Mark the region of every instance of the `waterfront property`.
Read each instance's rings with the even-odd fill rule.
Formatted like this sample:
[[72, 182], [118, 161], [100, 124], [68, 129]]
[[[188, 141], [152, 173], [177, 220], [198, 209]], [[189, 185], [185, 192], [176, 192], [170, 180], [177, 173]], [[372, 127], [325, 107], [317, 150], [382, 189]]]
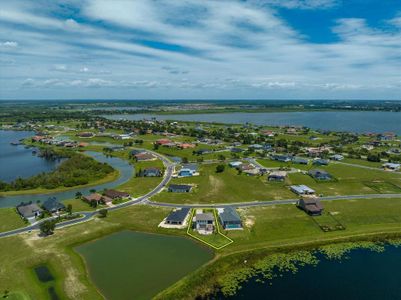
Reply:
[[162, 172], [160, 168], [154, 167], [149, 167], [144, 169], [143, 169], [139, 175], [145, 177], [160, 177], [162, 174]]
[[134, 159], [139, 162], [140, 161], [150, 161], [158, 159], [152, 154], [148, 152], [141, 152], [134, 155]]
[[327, 172], [323, 170], [319, 169], [313, 169], [308, 172], [308, 173], [310, 176], [316, 180], [321, 181], [327, 181], [332, 179], [332, 176]]
[[83, 200], [92, 205], [93, 204], [99, 205], [100, 204], [111, 204], [113, 200], [113, 199], [110, 198], [106, 196], [104, 196], [98, 193], [93, 193], [89, 195], [83, 197]]
[[290, 185], [290, 190], [299, 195], [311, 195], [315, 194], [315, 190], [314, 190], [309, 187], [305, 185], [292, 185], [291, 187]]
[[299, 200], [297, 204], [299, 208], [303, 209], [304, 211], [310, 215], [321, 215], [322, 211], [323, 211], [323, 207], [319, 199], [317, 198], [303, 198]]
[[224, 229], [228, 230], [231, 229], [242, 229], [242, 223], [241, 218], [235, 209], [236, 208], [230, 207], [226, 207], [224, 208], [219, 208], [218, 211], [219, 220]]
[[206, 212], [208, 213], [201, 212], [197, 212], [194, 218], [195, 218], [196, 230], [201, 234], [212, 234], [214, 230], [214, 217], [213, 213]]
[[284, 181], [287, 175], [287, 172], [285, 171], [272, 171], [268, 176], [268, 181]]
[[176, 209], [169, 213], [165, 220], [165, 224], [172, 225], [185, 225], [185, 222], [188, 216], [189, 216], [190, 208], [179, 208], [181, 209]]
[[58, 201], [56, 197], [50, 197], [42, 204], [43, 209], [50, 213], [56, 213], [65, 210], [65, 205], [62, 203]]
[[35, 220], [37, 216], [38, 218], [41, 214], [42, 216], [43, 210], [35, 203], [22, 203], [17, 206], [17, 210], [18, 212], [21, 216], [22, 217], [30, 222], [36, 221]]
[[130, 197], [130, 194], [126, 192], [119, 191], [112, 189], [107, 189], [103, 194], [103, 196], [109, 198], [113, 200], [118, 199], [125, 199]]
[[191, 191], [192, 187], [191, 185], [177, 184], [170, 184], [168, 188], [169, 193], [170, 192], [179, 193], [187, 193]]

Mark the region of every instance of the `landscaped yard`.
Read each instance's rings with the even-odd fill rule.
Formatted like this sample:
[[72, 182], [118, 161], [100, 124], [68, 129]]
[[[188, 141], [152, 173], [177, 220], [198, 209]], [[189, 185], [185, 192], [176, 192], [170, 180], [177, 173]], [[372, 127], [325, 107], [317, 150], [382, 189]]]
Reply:
[[15, 208], [1, 208], [0, 211], [0, 232], [3, 232], [15, 229], [20, 227], [24, 227], [26, 224], [17, 212]]

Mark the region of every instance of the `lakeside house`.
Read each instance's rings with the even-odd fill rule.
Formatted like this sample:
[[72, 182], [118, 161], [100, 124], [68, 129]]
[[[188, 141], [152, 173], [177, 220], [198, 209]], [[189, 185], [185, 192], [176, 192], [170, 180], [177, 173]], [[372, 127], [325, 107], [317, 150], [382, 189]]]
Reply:
[[305, 185], [292, 185], [291, 187], [290, 185], [290, 190], [295, 193], [299, 195], [311, 195], [315, 194], [315, 190], [314, 190], [309, 187]]
[[396, 171], [400, 170], [400, 164], [398, 163], [386, 163], [382, 165], [383, 167], [384, 168], [390, 170]]
[[56, 197], [50, 197], [44, 202], [42, 206], [44, 210], [48, 211], [50, 213], [56, 213], [65, 210], [65, 205], [57, 200]]
[[313, 169], [308, 172], [308, 173], [310, 176], [316, 180], [323, 181], [331, 180], [332, 178], [332, 176], [327, 172], [323, 170], [319, 169]]
[[139, 176], [146, 177], [158, 177], [162, 176], [162, 172], [160, 168], [154, 167], [149, 167], [144, 169], [140, 172]]
[[106, 190], [103, 195], [105, 197], [107, 197], [113, 200], [118, 199], [122, 199], [129, 198], [130, 196], [130, 194], [126, 192], [114, 190], [112, 189], [108, 189], [110, 190]]
[[189, 163], [191, 164], [184, 164], [180, 170], [178, 172], [177, 176], [180, 177], [189, 177], [199, 175], [198, 170], [198, 166], [197, 164], [193, 164]]
[[175, 184], [170, 184], [168, 188], [169, 193], [170, 192], [181, 193], [186, 193], [191, 191], [192, 187], [191, 185]]
[[17, 211], [21, 216], [22, 217], [30, 222], [31, 222], [35, 221], [36, 217], [38, 217], [42, 215], [43, 211], [36, 203], [21, 203], [16, 207]]
[[313, 216], [320, 215], [322, 214], [323, 208], [323, 207], [319, 199], [317, 198], [308, 198], [306, 199], [300, 199], [297, 204], [297, 206], [303, 210], [308, 214]]
[[83, 200], [89, 204], [96, 203], [96, 205], [103, 204], [111, 204], [113, 199], [110, 198], [106, 196], [104, 196], [98, 193], [93, 193], [91, 194], [83, 197]]
[[218, 209], [218, 212], [219, 220], [224, 229], [228, 230], [231, 229], [242, 229], [242, 222], [240, 217], [237, 211], [232, 207], [224, 207], [226, 208]]
[[172, 225], [184, 225], [187, 218], [189, 214], [190, 210], [190, 208], [179, 208], [181, 209], [176, 209], [170, 212], [168, 216], [167, 216], [165, 220], [165, 224]]
[[197, 213], [194, 219], [195, 219], [195, 223], [196, 229], [199, 233], [204, 234], [209, 234], [213, 233], [214, 229], [214, 217], [213, 213], [205, 213], [201, 212], [203, 213]]
[[284, 181], [287, 175], [287, 172], [285, 171], [272, 171], [268, 176], [268, 181]]
[[152, 154], [148, 152], [140, 152], [142, 153], [135, 154], [134, 157], [136, 161], [150, 161], [158, 159]]

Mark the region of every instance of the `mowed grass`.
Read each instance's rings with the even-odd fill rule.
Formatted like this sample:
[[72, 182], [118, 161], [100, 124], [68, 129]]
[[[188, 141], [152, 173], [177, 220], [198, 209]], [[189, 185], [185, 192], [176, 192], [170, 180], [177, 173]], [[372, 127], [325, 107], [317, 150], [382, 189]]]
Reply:
[[[323, 232], [317, 225], [312, 218], [294, 205], [282, 205], [241, 209], [238, 210], [242, 218], [244, 226], [244, 231], [227, 231], [223, 233], [236, 242], [220, 251], [230, 252], [261, 247], [272, 247], [289, 244], [305, 243], [350, 237], [356, 235], [363, 236], [372, 233], [397, 232], [401, 232], [401, 198], [395, 198], [393, 199], [366, 199], [358, 200], [322, 201], [326, 213], [331, 212], [338, 221], [346, 227], [346, 230], [327, 232]], [[324, 215], [321, 219], [322, 223], [326, 221]]]
[[26, 226], [26, 223], [25, 223], [17, 212], [15, 208], [1, 208], [0, 211], [0, 232], [4, 232], [7, 231]]
[[175, 178], [171, 180], [171, 184], [192, 184], [196, 186], [190, 193], [173, 193], [166, 190], [151, 198], [154, 201], [177, 203], [223, 203], [266, 200], [273, 199], [279, 199], [292, 198], [295, 196], [285, 187], [285, 183], [275, 182], [268, 182], [266, 176], [248, 176], [244, 174], [238, 175], [237, 170], [230, 168], [226, 166], [225, 171], [221, 173], [216, 173], [216, 168], [217, 164], [200, 165], [200, 175], [186, 178]]

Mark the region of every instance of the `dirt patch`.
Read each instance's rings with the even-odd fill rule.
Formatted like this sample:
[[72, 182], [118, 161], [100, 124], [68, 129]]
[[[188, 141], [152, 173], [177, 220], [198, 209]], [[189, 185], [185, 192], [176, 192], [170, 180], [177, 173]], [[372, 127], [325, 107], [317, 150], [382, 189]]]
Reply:
[[251, 228], [255, 223], [255, 218], [256, 220], [255, 216], [249, 215], [250, 216], [246, 216], [246, 218], [244, 222], [244, 223], [247, 228]]
[[224, 186], [224, 182], [219, 178], [213, 175], [209, 175], [209, 183], [210, 189], [206, 196], [212, 196], [218, 194], [219, 190], [221, 190]]

